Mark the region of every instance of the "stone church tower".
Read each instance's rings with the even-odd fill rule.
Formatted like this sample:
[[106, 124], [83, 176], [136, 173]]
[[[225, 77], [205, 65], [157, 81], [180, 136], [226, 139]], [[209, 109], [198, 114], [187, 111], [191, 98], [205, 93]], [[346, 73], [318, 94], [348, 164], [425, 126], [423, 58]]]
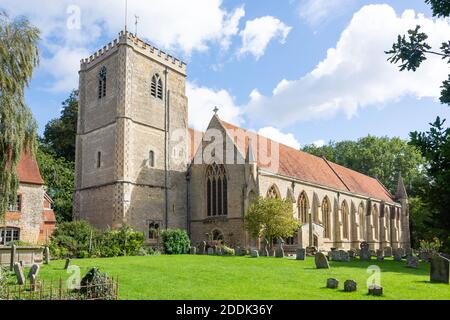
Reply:
[[151, 237], [152, 228], [187, 228], [186, 204], [187, 190], [186, 172], [188, 155], [187, 129], [188, 119], [187, 98], [185, 94], [186, 64], [172, 57], [125, 31], [120, 33], [118, 38], [87, 59], [81, 61], [79, 92], [80, 99], [76, 155], [76, 187], [74, 213], [75, 218], [88, 220], [97, 227], [102, 229], [119, 227], [127, 224]]

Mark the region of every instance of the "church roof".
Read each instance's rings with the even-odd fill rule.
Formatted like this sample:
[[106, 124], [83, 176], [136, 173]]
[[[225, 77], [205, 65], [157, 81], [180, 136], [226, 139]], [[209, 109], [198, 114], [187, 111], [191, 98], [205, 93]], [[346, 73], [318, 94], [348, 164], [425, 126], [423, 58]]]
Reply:
[[[258, 167], [271, 171], [276, 171], [272, 173], [296, 178], [306, 182], [317, 184], [335, 189], [358, 194], [380, 200], [390, 202], [394, 201], [393, 197], [387, 189], [376, 179], [334, 163], [327, 160], [293, 148], [280, 143], [274, 142], [279, 145], [279, 164], [275, 170], [269, 165], [261, 162], [258, 156]], [[271, 155], [270, 145], [272, 140], [253, 133], [249, 133], [253, 140], [254, 154], [258, 155], [262, 154]], [[246, 130], [221, 120], [219, 121], [227, 131], [242, 130], [247, 133]], [[246, 138], [244, 145], [239, 145], [235, 139], [235, 144], [240, 153], [245, 157], [248, 146], [248, 138]], [[266, 148], [269, 150], [261, 150], [261, 148]], [[262, 139], [263, 143], [259, 143]]]
[[38, 164], [34, 156], [33, 156], [28, 152], [22, 152], [21, 158], [18, 164], [17, 169], [17, 173], [20, 183], [27, 183], [31, 184], [44, 185], [44, 182], [41, 176]]

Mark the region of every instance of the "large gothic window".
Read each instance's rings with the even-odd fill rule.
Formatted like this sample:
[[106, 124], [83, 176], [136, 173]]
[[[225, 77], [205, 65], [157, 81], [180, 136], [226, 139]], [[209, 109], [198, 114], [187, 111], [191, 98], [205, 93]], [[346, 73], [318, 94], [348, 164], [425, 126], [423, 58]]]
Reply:
[[152, 77], [151, 84], [151, 95], [154, 97], [162, 100], [163, 98], [163, 84], [162, 80], [158, 74], [156, 74]]
[[212, 164], [208, 167], [207, 172], [207, 215], [211, 217], [212, 216], [225, 216], [228, 214], [227, 195], [227, 179], [225, 169], [223, 165]]
[[107, 75], [107, 71], [106, 67], [102, 67], [99, 73], [98, 78], [98, 99], [100, 99], [106, 96], [106, 89]]
[[365, 218], [364, 205], [361, 203], [358, 209], [359, 222], [360, 238], [360, 239], [364, 240], [365, 238]]
[[275, 186], [277, 185], [272, 185], [270, 189], [268, 190], [267, 194], [267, 198], [278, 199], [282, 198], [281, 197], [277, 187]]
[[307, 196], [305, 192], [302, 192], [302, 193], [299, 198], [298, 203], [298, 208], [299, 218], [302, 223], [305, 224], [309, 222], [308, 213], [308, 200]]
[[379, 237], [379, 213], [377, 205], [374, 205], [372, 209], [373, 228], [374, 234], [374, 239], [378, 239]]
[[345, 239], [349, 239], [349, 208], [346, 201], [345, 200], [342, 204], [341, 211], [342, 215], [343, 231], [343, 238]]
[[331, 215], [331, 206], [328, 197], [325, 197], [322, 204], [322, 219], [324, 227], [324, 237], [330, 239], [331, 237], [331, 223], [330, 219]]

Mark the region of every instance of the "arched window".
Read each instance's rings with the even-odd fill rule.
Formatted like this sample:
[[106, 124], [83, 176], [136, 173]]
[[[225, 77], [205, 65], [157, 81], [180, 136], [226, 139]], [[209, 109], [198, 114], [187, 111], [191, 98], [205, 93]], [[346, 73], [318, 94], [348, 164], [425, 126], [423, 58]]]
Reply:
[[390, 240], [390, 211], [388, 207], [386, 207], [385, 210], [385, 218], [384, 216], [385, 222], [385, 241], [389, 242]]
[[150, 150], [149, 155], [149, 166], [153, 168], [154, 166], [155, 168], [155, 154], [153, 150]]
[[379, 237], [379, 213], [377, 205], [373, 205], [372, 212], [373, 225], [374, 235], [374, 239], [378, 239]]
[[163, 98], [163, 84], [162, 80], [158, 74], [156, 74], [152, 77], [151, 84], [151, 95], [154, 97], [162, 100]]
[[106, 67], [103, 66], [100, 70], [98, 77], [98, 99], [100, 99], [106, 96], [106, 89], [107, 75], [107, 71]]
[[365, 238], [365, 218], [364, 205], [361, 203], [358, 209], [359, 222], [360, 238], [360, 239], [364, 240]]
[[272, 185], [270, 189], [268, 190], [267, 194], [267, 198], [278, 199], [282, 198], [281, 197], [277, 187], [275, 186], [277, 185]]
[[227, 179], [225, 169], [223, 165], [212, 164], [208, 167], [206, 179], [207, 179], [207, 216], [226, 216], [228, 212], [227, 199]]
[[308, 200], [307, 196], [305, 192], [302, 192], [299, 198], [298, 203], [298, 209], [299, 219], [301, 222], [305, 224], [309, 222], [308, 207]]
[[213, 229], [212, 236], [212, 240], [215, 241], [223, 241], [224, 239], [223, 233], [220, 230], [216, 229], [214, 231]]
[[324, 237], [327, 238], [331, 238], [331, 223], [330, 219], [331, 215], [331, 206], [328, 197], [325, 197], [322, 203], [322, 219], [324, 227]]
[[346, 201], [345, 200], [342, 204], [341, 211], [342, 215], [343, 231], [343, 238], [345, 239], [349, 239], [349, 208]]

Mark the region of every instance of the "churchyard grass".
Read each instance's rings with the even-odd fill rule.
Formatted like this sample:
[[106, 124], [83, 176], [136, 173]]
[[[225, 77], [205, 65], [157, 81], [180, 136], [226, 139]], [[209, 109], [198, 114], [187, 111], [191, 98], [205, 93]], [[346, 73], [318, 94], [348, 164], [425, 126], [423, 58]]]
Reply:
[[[429, 265], [422, 262], [419, 269], [406, 269], [406, 262], [395, 262], [389, 258], [382, 262], [362, 262], [358, 260], [350, 262], [330, 262], [330, 269], [316, 269], [313, 258], [308, 257], [304, 262], [291, 259], [237, 257], [178, 255], [180, 256], [159, 255], [155, 256], [73, 260], [70, 264], [80, 266], [82, 276], [92, 267], [97, 267], [111, 276], [119, 277], [119, 299], [144, 300], [163, 300], [172, 299], [176, 300], [209, 299], [242, 300], [254, 299], [259, 300], [299, 300], [318, 299], [322, 300], [401, 299], [450, 299], [450, 285], [442, 284], [433, 284], [429, 282]], [[367, 279], [371, 276], [367, 272], [367, 268], [372, 265], [381, 267], [381, 284], [384, 288], [384, 297], [367, 296]], [[66, 280], [70, 275], [64, 268], [65, 261], [53, 261], [48, 265], [43, 265], [39, 276], [47, 281], [61, 277]], [[358, 291], [350, 293], [343, 292], [345, 280], [355, 280], [358, 284]], [[328, 277], [339, 280], [339, 288], [335, 290], [325, 288]]]

